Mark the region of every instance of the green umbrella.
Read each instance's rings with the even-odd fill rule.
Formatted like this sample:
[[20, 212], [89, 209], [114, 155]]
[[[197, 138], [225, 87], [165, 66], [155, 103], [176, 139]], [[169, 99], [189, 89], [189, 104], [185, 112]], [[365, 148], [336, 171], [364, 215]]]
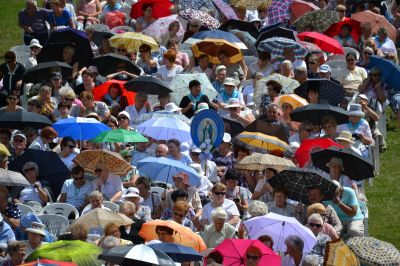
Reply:
[[126, 143], [149, 142], [147, 141], [149, 140], [139, 133], [131, 130], [118, 129], [116, 130], [112, 130], [104, 131], [101, 133], [95, 138], [91, 141], [100, 143], [107, 142], [119, 142]]
[[25, 261], [27, 262], [34, 261], [38, 259], [49, 259], [59, 261], [72, 262], [81, 266], [92, 266], [101, 265], [101, 261], [96, 258], [102, 253], [102, 249], [93, 244], [87, 243], [79, 240], [69, 241], [63, 240], [65, 241], [59, 241], [47, 244], [40, 248], [34, 251]]

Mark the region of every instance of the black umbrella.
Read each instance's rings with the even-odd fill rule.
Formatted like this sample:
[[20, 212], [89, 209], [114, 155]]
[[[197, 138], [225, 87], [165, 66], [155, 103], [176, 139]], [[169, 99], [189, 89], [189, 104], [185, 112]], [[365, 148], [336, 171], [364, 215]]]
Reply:
[[72, 75], [72, 67], [68, 64], [56, 61], [51, 61], [53, 62], [40, 63], [37, 65], [31, 68], [26, 71], [23, 77], [23, 81], [27, 83], [41, 83], [46, 81], [50, 79], [50, 76], [52, 72], [61, 72], [62, 76], [65, 77], [71, 77]]
[[55, 152], [29, 149], [24, 152], [24, 153], [9, 164], [9, 169], [14, 171], [21, 172], [23, 165], [27, 162], [34, 162], [38, 165], [39, 169], [39, 180], [44, 180], [48, 182], [52, 192], [54, 201], [60, 193], [63, 184], [66, 179], [70, 178], [70, 171], [60, 158]]
[[244, 131], [253, 132], [259, 132], [270, 136], [274, 136], [287, 143], [288, 143], [289, 133], [288, 128], [283, 125], [284, 124], [278, 123], [268, 122], [268, 121], [258, 118], [253, 122], [246, 127], [245, 126]]
[[28, 181], [21, 173], [8, 170], [4, 169], [0, 169], [0, 186], [7, 186], [11, 187], [22, 186], [22, 187], [29, 186], [30, 184]]
[[100, 75], [105, 76], [106, 76], [112, 73], [116, 73], [117, 71], [117, 65], [120, 64], [125, 64], [125, 71], [132, 73], [136, 75], [140, 75], [141, 71], [139, 67], [134, 64], [128, 57], [120, 55], [114, 54], [109, 53], [109, 54], [102, 55], [92, 58], [91, 65], [93, 65], [97, 67]]
[[225, 132], [230, 134], [232, 138], [236, 137], [239, 134], [244, 131], [245, 128], [239, 123], [226, 118], [223, 118], [223, 119], [225, 126]]
[[52, 125], [52, 122], [45, 116], [38, 114], [30, 112], [24, 111], [19, 111], [17, 112], [7, 112], [0, 115], [0, 128], [19, 129], [23, 129], [27, 127], [32, 127], [38, 129], [40, 129], [46, 126]]
[[96, 30], [93, 32], [93, 36], [92, 39], [95, 44], [99, 47], [102, 46], [102, 41], [105, 37], [106, 38], [108, 39], [114, 35], [111, 31], [105, 31], [107, 30], [101, 31]]
[[337, 124], [341, 124], [345, 123], [349, 121], [349, 117], [346, 111], [342, 108], [334, 106], [327, 104], [308, 104], [308, 105], [297, 108], [291, 112], [290, 116], [292, 121], [301, 122], [306, 120], [311, 121], [312, 124], [317, 125], [321, 125], [322, 119], [326, 116], [331, 116], [335, 118]]
[[143, 91], [147, 94], [154, 95], [163, 95], [171, 93], [172, 91], [165, 82], [158, 78], [152, 76], [148, 76], [144, 75], [145, 76], [139, 76], [137, 79], [131, 80], [125, 83], [125, 86], [127, 90], [135, 92]]
[[326, 172], [329, 173], [329, 167], [325, 165], [334, 157], [341, 158], [343, 161], [343, 173], [348, 176], [352, 179], [358, 181], [374, 177], [374, 169], [372, 163], [367, 159], [357, 153], [351, 149], [332, 147], [334, 146], [311, 153], [311, 157], [313, 162], [313, 165]]
[[294, 90], [294, 93], [308, 100], [308, 89], [319, 89], [319, 100], [326, 101], [330, 104], [336, 106], [343, 101], [344, 97], [343, 87], [339, 84], [332, 81], [328, 79], [310, 79], [304, 82], [304, 83]]
[[296, 41], [296, 42], [300, 40], [297, 37], [297, 32], [293, 30], [288, 29], [282, 26], [277, 26], [279, 27], [274, 27], [260, 32], [260, 33], [255, 44], [256, 47], [258, 47], [261, 42], [266, 39], [274, 37], [282, 37], [290, 39]]
[[317, 171], [309, 169], [301, 169], [292, 167], [287, 170], [282, 171], [268, 180], [268, 182], [273, 188], [280, 187], [285, 187], [288, 191], [288, 198], [305, 204], [309, 204], [308, 196], [308, 192], [311, 188], [316, 186], [320, 188], [324, 195], [326, 200], [330, 200], [334, 197], [337, 187], [331, 180], [320, 175]]
[[259, 33], [259, 32], [255, 26], [251, 23], [246, 21], [232, 19], [221, 25], [219, 29], [224, 31], [228, 31], [232, 30], [237, 29], [244, 32], [248, 32], [251, 35], [256, 39], [258, 37]]

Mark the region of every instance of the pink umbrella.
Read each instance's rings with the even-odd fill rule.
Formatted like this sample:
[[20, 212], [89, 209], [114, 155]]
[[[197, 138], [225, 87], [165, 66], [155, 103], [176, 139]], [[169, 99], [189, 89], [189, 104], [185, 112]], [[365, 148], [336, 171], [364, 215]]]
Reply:
[[166, 34], [168, 31], [168, 27], [172, 22], [177, 21], [179, 22], [180, 26], [180, 28], [177, 34], [178, 37], [182, 37], [184, 34], [187, 27], [187, 20], [175, 14], [176, 15], [172, 15], [158, 19], [147, 27], [143, 32], [143, 34], [152, 37], [156, 40], [159, 41], [162, 35]]
[[221, 0], [212, 0], [213, 2], [224, 16], [229, 20], [232, 19], [238, 19], [237, 15], [236, 14], [232, 8], [227, 4]]
[[244, 266], [246, 259], [246, 252], [249, 247], [254, 247], [258, 248], [262, 255], [258, 265], [279, 266], [281, 265], [281, 257], [274, 252], [269, 248], [258, 240], [238, 239], [225, 239], [222, 243], [215, 248], [215, 251], [219, 251], [224, 256], [223, 265], [238, 266]]
[[312, 3], [301, 0], [293, 0], [293, 1], [290, 6], [290, 10], [291, 10], [293, 15], [292, 16], [293, 21], [295, 21], [306, 13], [310, 11], [319, 10], [320, 8], [314, 4]]

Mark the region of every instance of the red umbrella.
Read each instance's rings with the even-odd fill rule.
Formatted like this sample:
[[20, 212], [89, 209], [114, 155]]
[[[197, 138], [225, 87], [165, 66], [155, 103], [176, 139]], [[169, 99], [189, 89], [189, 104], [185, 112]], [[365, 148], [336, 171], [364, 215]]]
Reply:
[[319, 46], [323, 51], [335, 54], [344, 54], [345, 52], [341, 44], [336, 40], [323, 34], [316, 32], [303, 32], [297, 35], [297, 36], [300, 40], [310, 42], [315, 44]]
[[152, 10], [153, 18], [160, 18], [165, 17], [171, 15], [170, 11], [170, 7], [173, 5], [170, 1], [166, 0], [141, 0], [136, 3], [132, 5], [131, 10], [130, 17], [136, 19], [139, 17], [143, 16], [142, 7], [144, 4], [148, 4], [152, 5]]
[[93, 91], [94, 99], [97, 101], [104, 101], [104, 96], [109, 93], [109, 89], [112, 84], [117, 84], [122, 92], [119, 102], [122, 109], [125, 109], [126, 106], [134, 104], [135, 102], [134, 100], [136, 93], [127, 90], [124, 85], [127, 81], [114, 80], [110, 80], [94, 88]]
[[44, 259], [40, 259], [42, 260], [39, 260], [23, 264], [19, 265], [22, 266], [77, 266], [77, 264], [70, 262], [63, 262], [52, 260]]
[[306, 163], [310, 161], [312, 159], [311, 158], [310, 154], [317, 149], [325, 149], [334, 146], [341, 148], [343, 148], [342, 146], [336, 143], [332, 140], [328, 138], [320, 138], [316, 139], [307, 139], [302, 142], [300, 146], [295, 153], [295, 157], [300, 167], [304, 167]]
[[350, 18], [345, 18], [344, 20], [333, 24], [323, 33], [327, 35], [328, 36], [333, 37], [338, 35], [341, 33], [341, 29], [343, 25], [347, 25], [351, 26], [351, 33], [350, 33], [355, 42], [358, 43], [359, 35], [363, 34], [362, 33], [360, 25], [361, 24], [360, 22]]
[[258, 240], [242, 239], [226, 239], [214, 249], [224, 255], [223, 265], [240, 266], [244, 266], [246, 259], [246, 252], [249, 247], [255, 247], [261, 252], [262, 256], [258, 264], [256, 265], [281, 266], [281, 257], [265, 245]]
[[290, 10], [292, 11], [292, 17], [293, 21], [295, 21], [306, 13], [312, 11], [321, 9], [319, 7], [312, 3], [301, 0], [293, 0], [293, 1], [290, 6]]

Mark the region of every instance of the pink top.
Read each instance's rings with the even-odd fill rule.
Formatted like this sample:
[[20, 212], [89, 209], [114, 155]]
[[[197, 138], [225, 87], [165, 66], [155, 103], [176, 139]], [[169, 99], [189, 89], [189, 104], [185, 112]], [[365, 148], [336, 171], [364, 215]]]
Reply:
[[96, 1], [94, 0], [89, 1], [91, 2], [87, 2], [84, 0], [81, 2], [80, 11], [84, 12], [88, 14], [93, 14], [97, 12], [97, 10]]
[[176, 59], [175, 64], [180, 65], [184, 68], [189, 65], [189, 58], [187, 53], [185, 53], [178, 51], [176, 54]]
[[337, 234], [332, 225], [325, 222], [323, 226], [323, 229], [321, 233], [328, 235], [332, 240], [336, 239], [338, 238]]

